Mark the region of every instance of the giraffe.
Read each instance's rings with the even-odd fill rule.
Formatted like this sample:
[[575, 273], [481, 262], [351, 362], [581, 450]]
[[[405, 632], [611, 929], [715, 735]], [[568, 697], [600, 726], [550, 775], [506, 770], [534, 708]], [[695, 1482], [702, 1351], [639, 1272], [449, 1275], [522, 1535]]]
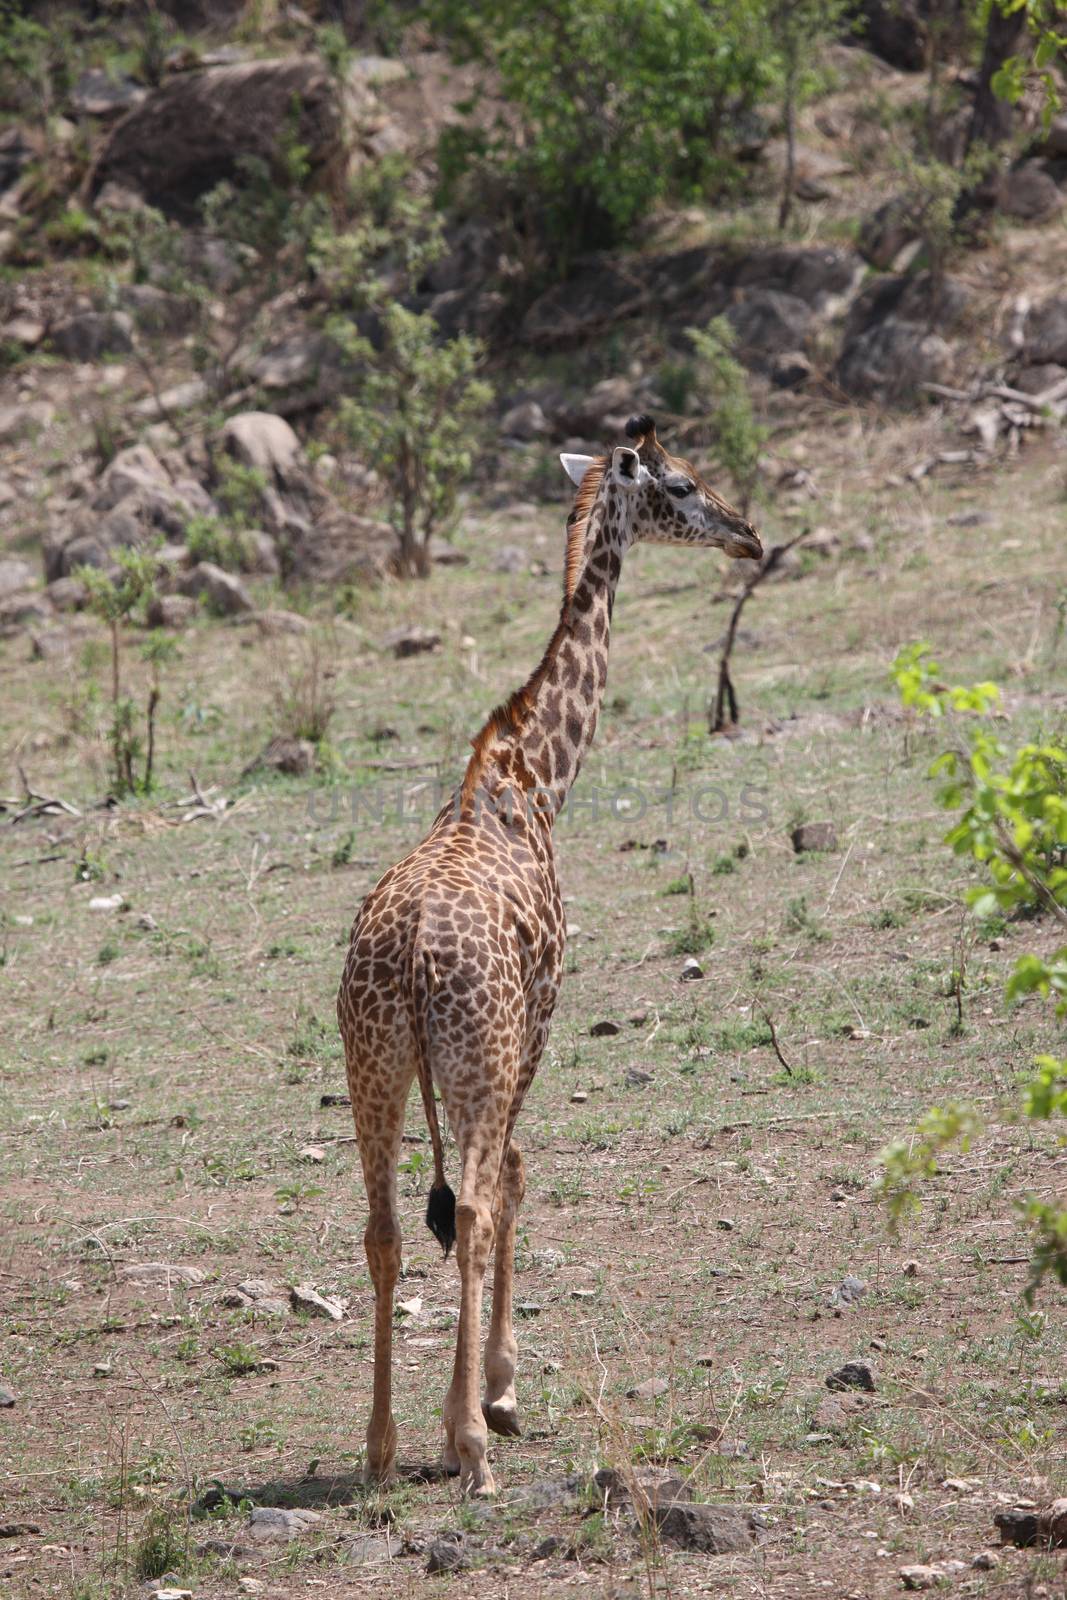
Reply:
[[[492, 1495], [496, 1488], [487, 1456], [488, 1432], [519, 1437], [512, 1299], [516, 1218], [525, 1188], [523, 1160], [512, 1129], [543, 1052], [561, 979], [566, 927], [553, 854], [553, 825], [594, 736], [606, 680], [610, 619], [623, 556], [636, 539], [717, 547], [733, 558], [760, 558], [760, 537], [747, 521], [713, 492], [688, 462], [666, 453], [648, 416], [627, 423], [629, 444], [598, 458], [564, 454], [561, 464], [579, 489], [569, 520], [561, 615], [539, 666], [477, 733], [462, 784], [437, 816], [423, 842], [382, 877], [356, 916], [338, 997], [338, 1015], [369, 1210], [364, 1244], [375, 1296], [373, 1395], [364, 1474], [370, 1483], [394, 1478], [397, 1436], [391, 1405], [393, 1297], [402, 1259], [395, 1176], [409, 1089], [417, 1076], [432, 1147], [434, 1170], [425, 1219], [447, 1256], [455, 1243], [462, 1287], [452, 1381], [443, 1404], [444, 1466], [465, 1493]], [[459, 1201], [446, 1182], [435, 1085], [459, 1149]], [[492, 1307], [484, 1357], [485, 1398], [478, 1393], [483, 1280], [495, 1244]]]

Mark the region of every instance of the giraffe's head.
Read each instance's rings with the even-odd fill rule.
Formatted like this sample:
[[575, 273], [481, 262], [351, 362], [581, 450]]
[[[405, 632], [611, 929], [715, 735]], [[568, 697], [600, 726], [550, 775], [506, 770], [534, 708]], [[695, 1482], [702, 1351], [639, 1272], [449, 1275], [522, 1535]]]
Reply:
[[[763, 551], [759, 535], [749, 522], [715, 493], [687, 460], [669, 454], [658, 441], [653, 418], [646, 415], [630, 418], [625, 430], [633, 445], [616, 447], [606, 465], [605, 480], [628, 498], [631, 508], [629, 523], [631, 539], [718, 547], [732, 558], [761, 559]], [[560, 458], [569, 476], [579, 485], [596, 458], [566, 454]]]

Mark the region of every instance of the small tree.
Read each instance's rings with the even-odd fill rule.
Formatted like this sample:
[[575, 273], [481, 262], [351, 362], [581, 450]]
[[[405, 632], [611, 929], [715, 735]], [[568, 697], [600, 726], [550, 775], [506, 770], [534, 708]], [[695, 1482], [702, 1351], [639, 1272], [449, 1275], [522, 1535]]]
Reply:
[[786, 158], [778, 220], [779, 231], [785, 229], [791, 215], [796, 164], [796, 119], [799, 108], [810, 89], [815, 64], [829, 41], [839, 33], [842, 18], [848, 8], [848, 0], [769, 0], [768, 23], [772, 45], [779, 67], [782, 116], [786, 145]]
[[[133, 698], [122, 691], [123, 633], [137, 607], [154, 593], [156, 563], [153, 551], [121, 548], [117, 554], [114, 573], [84, 566], [74, 573], [86, 586], [89, 609], [109, 626], [111, 661], [111, 720], [109, 732], [113, 784], [116, 797], [149, 792], [153, 786], [155, 746], [155, 720], [161, 692], [160, 669], [175, 654], [176, 644], [161, 633], [151, 634], [141, 652], [150, 665], [150, 681], [144, 717], [145, 733], [144, 744], [136, 728], [137, 708]], [[144, 764], [140, 772], [136, 771], [143, 754]]]
[[487, 407], [493, 391], [475, 375], [482, 358], [482, 345], [465, 335], [440, 344], [435, 319], [393, 302], [383, 313], [381, 348], [363, 343], [365, 365], [359, 378], [357, 395], [342, 402], [341, 421], [352, 441], [371, 464], [390, 490], [391, 512], [398, 539], [397, 568], [402, 576], [426, 576], [430, 569], [431, 536], [448, 525], [455, 512], [458, 486], [471, 467], [470, 428]]
[[697, 393], [708, 413], [714, 450], [720, 462], [732, 479], [742, 515], [747, 515], [757, 480], [760, 454], [767, 437], [767, 430], [756, 422], [746, 372], [733, 354], [736, 342], [735, 332], [724, 316], [710, 321], [706, 329], [690, 328], [686, 330], [697, 357]]

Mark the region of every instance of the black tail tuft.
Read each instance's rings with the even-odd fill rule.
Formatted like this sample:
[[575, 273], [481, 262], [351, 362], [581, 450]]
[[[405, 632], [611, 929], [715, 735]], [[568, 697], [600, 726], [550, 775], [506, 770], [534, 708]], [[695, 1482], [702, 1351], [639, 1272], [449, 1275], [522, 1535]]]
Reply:
[[446, 1259], [456, 1241], [456, 1201], [454, 1193], [447, 1183], [430, 1188], [426, 1213], [426, 1223], [443, 1248]]

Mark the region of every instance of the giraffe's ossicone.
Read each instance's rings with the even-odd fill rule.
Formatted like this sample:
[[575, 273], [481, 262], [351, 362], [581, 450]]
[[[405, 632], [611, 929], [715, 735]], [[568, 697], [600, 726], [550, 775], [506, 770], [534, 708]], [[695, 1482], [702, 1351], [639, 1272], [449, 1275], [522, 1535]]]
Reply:
[[[610, 623], [615, 591], [626, 549], [638, 539], [717, 547], [733, 557], [759, 559], [763, 553], [756, 531], [704, 483], [692, 467], [661, 448], [651, 418], [639, 416], [626, 426], [632, 443], [600, 458], [565, 456], [562, 464], [579, 489], [568, 523], [563, 603], [559, 620], [537, 669], [479, 731], [463, 781], [417, 848], [385, 874], [363, 903], [355, 922], [338, 998], [338, 1013], [370, 1214], [364, 1240], [375, 1293], [374, 1391], [367, 1441], [367, 1479], [388, 1480], [394, 1472], [397, 1438], [391, 1403], [393, 1297], [402, 1257], [395, 1188], [408, 1091], [417, 1076], [433, 1148], [434, 1172], [426, 1219], [446, 1251], [455, 1241], [461, 1278], [461, 1305], [452, 1382], [443, 1405], [445, 1469], [459, 1473], [465, 1492], [495, 1492], [487, 1455], [487, 1430], [518, 1436], [512, 1294], [516, 1216], [524, 1191], [523, 1161], [513, 1138], [514, 1124], [543, 1052], [562, 972], [566, 928], [554, 862], [553, 825], [593, 738], [606, 681]], [[446, 1182], [434, 1087], [439, 1091], [460, 1154], [458, 1201]], [[492, 1312], [485, 1353], [485, 1395], [479, 1395], [480, 1321], [484, 1274], [495, 1245]]]

